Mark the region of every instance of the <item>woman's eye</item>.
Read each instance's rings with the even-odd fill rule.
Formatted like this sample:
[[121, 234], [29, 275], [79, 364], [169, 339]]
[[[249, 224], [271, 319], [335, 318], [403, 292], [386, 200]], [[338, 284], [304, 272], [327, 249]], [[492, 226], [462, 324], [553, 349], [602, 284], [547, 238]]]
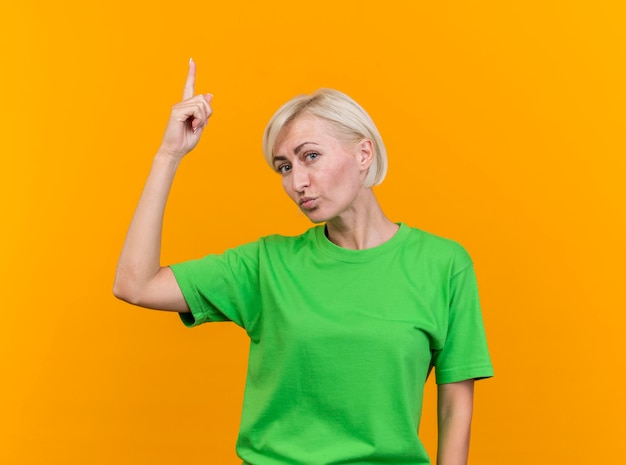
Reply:
[[310, 152], [305, 155], [305, 158], [309, 158], [307, 159], [311, 160], [316, 158], [320, 155], [316, 152]]
[[277, 171], [282, 174], [286, 174], [291, 168], [291, 166], [286, 164], [283, 164], [278, 167]]

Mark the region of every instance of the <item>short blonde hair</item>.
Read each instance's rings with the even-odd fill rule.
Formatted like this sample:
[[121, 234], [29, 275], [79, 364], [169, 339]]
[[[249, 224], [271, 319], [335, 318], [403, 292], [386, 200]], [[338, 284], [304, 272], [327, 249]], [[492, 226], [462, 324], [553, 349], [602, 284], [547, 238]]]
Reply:
[[312, 94], [297, 96], [280, 107], [272, 117], [266, 127], [263, 138], [263, 150], [265, 158], [269, 165], [273, 167], [274, 155], [273, 151], [276, 139], [280, 131], [303, 113], [309, 114], [328, 121], [340, 136], [356, 143], [364, 139], [369, 139], [373, 142], [374, 158], [364, 181], [364, 187], [370, 187], [380, 184], [383, 180], [387, 171], [387, 160], [386, 149], [379, 132], [370, 116], [358, 103], [344, 93], [331, 89], [320, 89]]

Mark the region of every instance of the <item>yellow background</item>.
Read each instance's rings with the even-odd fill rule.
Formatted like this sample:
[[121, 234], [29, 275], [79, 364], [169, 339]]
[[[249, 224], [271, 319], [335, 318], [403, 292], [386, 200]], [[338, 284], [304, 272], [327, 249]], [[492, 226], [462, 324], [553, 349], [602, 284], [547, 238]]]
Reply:
[[[568, 464], [617, 463], [624, 458], [624, 400], [625, 154], [626, 11], [621, 1], [364, 2], [360, 1], [274, 2], [44, 2], [4, 3], [0, 13], [1, 83], [0, 197], [2, 221], [2, 313], [0, 341], [0, 464], [238, 464], [234, 451], [244, 379], [247, 344], [243, 331], [228, 323], [186, 330], [174, 315], [134, 308], [112, 298], [111, 289], [117, 255], [172, 104], [180, 98], [189, 56], [198, 61], [198, 90], [214, 94], [214, 116], [199, 148], [184, 161], [176, 180], [166, 216], [163, 257], [165, 264], [215, 252], [270, 233], [299, 233], [309, 225], [281, 191], [279, 178], [266, 167], [259, 148], [264, 125], [277, 106], [295, 94], [331, 86], [349, 93], [370, 112], [382, 132], [390, 154], [390, 174], [377, 193], [390, 218], [460, 241], [474, 256], [496, 377], [477, 385], [471, 464]], [[430, 379], [421, 436], [432, 454], [435, 443], [434, 388]]]

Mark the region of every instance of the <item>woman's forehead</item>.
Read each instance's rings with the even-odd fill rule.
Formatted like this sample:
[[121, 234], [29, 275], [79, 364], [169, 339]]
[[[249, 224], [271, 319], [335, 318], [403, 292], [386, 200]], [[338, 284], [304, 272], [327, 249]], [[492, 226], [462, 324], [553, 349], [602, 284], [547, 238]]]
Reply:
[[310, 114], [304, 114], [297, 117], [286, 125], [279, 131], [274, 148], [274, 155], [287, 151], [291, 153], [297, 147], [305, 142], [316, 142], [318, 143], [332, 139], [336, 139], [335, 130], [334, 132], [332, 126], [328, 121]]

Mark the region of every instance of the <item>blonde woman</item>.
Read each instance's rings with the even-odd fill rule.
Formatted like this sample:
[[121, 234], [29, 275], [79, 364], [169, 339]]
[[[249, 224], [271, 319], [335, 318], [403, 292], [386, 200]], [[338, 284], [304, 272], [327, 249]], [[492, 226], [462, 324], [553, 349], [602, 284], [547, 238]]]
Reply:
[[441, 465], [467, 464], [475, 380], [492, 376], [472, 262], [460, 244], [387, 219], [371, 187], [382, 182], [388, 166], [384, 144], [372, 120], [358, 104], [341, 92], [326, 89], [290, 100], [270, 119], [263, 140], [264, 154], [287, 194], [315, 225], [298, 237], [269, 236], [219, 254], [169, 266], [161, 266], [160, 254], [163, 214], [172, 181], [183, 157], [196, 146], [211, 115], [211, 95], [194, 93], [195, 64], [191, 61], [182, 103], [175, 105], [129, 230], [118, 264], [114, 292], [118, 298], [147, 308], [176, 311], [188, 327], [214, 321], [231, 321], [242, 327], [250, 337], [249, 365], [237, 452], [245, 465], [422, 464], [431, 463], [418, 437], [424, 384], [433, 367], [438, 385], [439, 444], [437, 462]]

